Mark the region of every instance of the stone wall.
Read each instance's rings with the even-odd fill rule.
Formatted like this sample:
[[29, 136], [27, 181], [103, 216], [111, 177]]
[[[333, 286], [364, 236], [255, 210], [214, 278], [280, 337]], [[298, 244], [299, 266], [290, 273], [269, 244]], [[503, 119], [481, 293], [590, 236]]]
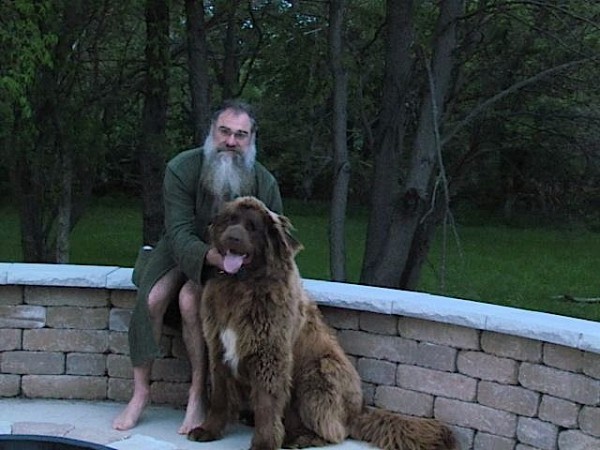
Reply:
[[[465, 450], [600, 450], [600, 327], [598, 323], [423, 294], [310, 280], [305, 280], [306, 289], [317, 299], [328, 322], [336, 329], [342, 345], [351, 356], [363, 380], [366, 400], [371, 404], [415, 416], [434, 417], [453, 425]], [[135, 299], [135, 289], [130, 282], [131, 270], [112, 267], [0, 264], [0, 397], [24, 397], [127, 401], [131, 393], [131, 367], [128, 356], [127, 325]], [[152, 398], [155, 402], [183, 406], [186, 399], [189, 370], [180, 333], [166, 327], [161, 344], [164, 354], [153, 366]]]

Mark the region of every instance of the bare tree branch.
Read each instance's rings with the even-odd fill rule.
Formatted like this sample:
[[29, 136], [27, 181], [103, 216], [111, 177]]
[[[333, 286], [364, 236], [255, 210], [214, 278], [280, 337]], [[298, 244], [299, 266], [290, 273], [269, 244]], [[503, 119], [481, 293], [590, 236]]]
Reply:
[[516, 83], [483, 102], [476, 107], [447, 134], [441, 141], [442, 146], [446, 145], [457, 133], [483, 112], [494, 105], [498, 101], [507, 96], [552, 74], [568, 69], [575, 66], [589, 62], [598, 60], [598, 57], [590, 57], [573, 61], [552, 67], [524, 80]]

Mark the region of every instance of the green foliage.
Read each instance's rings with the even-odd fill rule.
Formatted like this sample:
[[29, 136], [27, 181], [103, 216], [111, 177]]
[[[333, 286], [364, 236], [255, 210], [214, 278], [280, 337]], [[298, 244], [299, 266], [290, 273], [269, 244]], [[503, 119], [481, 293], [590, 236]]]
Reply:
[[8, 119], [7, 114], [11, 105], [16, 104], [22, 109], [24, 117], [28, 117], [32, 114], [27, 93], [34, 81], [40, 66], [52, 67], [51, 49], [57, 42], [57, 37], [55, 33], [42, 30], [39, 25], [49, 20], [54, 13], [52, 2], [48, 1], [16, 0], [8, 2], [2, 2], [0, 9], [0, 46], [3, 50], [0, 54], [0, 101], [0, 114], [3, 119]]

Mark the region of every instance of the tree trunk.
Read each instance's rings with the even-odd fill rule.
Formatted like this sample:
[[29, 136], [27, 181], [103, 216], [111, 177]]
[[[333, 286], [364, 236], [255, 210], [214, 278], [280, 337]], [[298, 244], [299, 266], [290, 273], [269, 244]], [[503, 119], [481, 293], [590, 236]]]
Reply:
[[56, 242], [56, 248], [55, 259], [57, 263], [68, 263], [70, 259], [70, 236], [72, 219], [73, 199], [72, 193], [73, 173], [73, 167], [71, 154], [69, 149], [63, 149], [61, 156], [60, 154], [62, 174], [60, 186], [60, 196], [57, 221]]
[[146, 11], [147, 38], [146, 47], [146, 72], [144, 102], [142, 117], [142, 133], [138, 155], [142, 187], [143, 217], [143, 244], [155, 245], [162, 233], [164, 224], [164, 210], [162, 202], [162, 185], [164, 169], [166, 144], [166, 137], [165, 133], [167, 118], [169, 58], [169, 11], [168, 2], [161, 0], [146, 0]]
[[414, 265], [420, 263], [425, 259], [418, 257], [423, 243], [418, 239], [419, 235], [418, 231], [425, 215], [435, 210], [435, 198], [432, 198], [433, 188], [433, 179], [438, 162], [440, 148], [438, 123], [443, 113], [444, 101], [449, 91], [452, 79], [453, 61], [452, 55], [456, 45], [456, 36], [457, 20], [462, 13], [463, 0], [448, 0], [440, 3], [440, 11], [434, 39], [431, 75], [433, 89], [427, 89], [423, 99], [413, 149], [413, 153], [401, 194], [400, 202], [395, 205], [389, 230], [387, 241], [380, 260], [375, 266], [373, 275], [368, 282], [379, 286], [403, 288], [402, 281], [415, 279], [409, 274], [413, 270], [421, 270]]
[[345, 7], [345, 0], [330, 0], [329, 46], [331, 71], [333, 75], [333, 138], [334, 158], [333, 189], [331, 205], [329, 237], [330, 243], [330, 262], [331, 280], [336, 281], [346, 281], [345, 220], [350, 172], [350, 164], [348, 160], [347, 141], [347, 74], [343, 64], [343, 30]]
[[224, 57], [222, 69], [222, 93], [223, 99], [228, 99], [238, 95], [238, 59], [237, 52], [238, 48], [237, 41], [238, 37], [237, 32], [238, 27], [236, 14], [240, 1], [236, 0], [227, 3], [225, 7], [227, 8], [227, 26], [224, 45]]
[[411, 53], [414, 31], [413, 0], [387, 0], [386, 24], [387, 32], [383, 93], [374, 142], [374, 168], [372, 178], [370, 214], [367, 232], [365, 253], [361, 275], [361, 283], [371, 284], [374, 279], [376, 266], [386, 245], [395, 199], [398, 193], [401, 176], [400, 159], [404, 149], [404, 140], [406, 117], [406, 96], [413, 64]]
[[207, 47], [204, 8], [203, 1], [197, 0], [185, 0], [186, 12], [186, 27], [188, 58], [189, 81], [191, 100], [191, 115], [194, 145], [199, 146], [203, 144], [210, 121], [210, 111], [208, 61], [208, 51]]

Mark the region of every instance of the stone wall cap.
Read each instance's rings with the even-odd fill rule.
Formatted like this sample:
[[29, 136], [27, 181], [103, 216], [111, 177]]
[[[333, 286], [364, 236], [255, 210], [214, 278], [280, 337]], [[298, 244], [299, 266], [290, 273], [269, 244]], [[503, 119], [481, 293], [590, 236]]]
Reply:
[[106, 286], [109, 289], [116, 289], [133, 290], [137, 289], [132, 280], [132, 275], [133, 269], [129, 268], [118, 268], [107, 275], [107, 279]]
[[0, 285], [3, 285], [8, 284], [8, 274], [13, 264], [11, 263], [0, 263]]
[[106, 288], [108, 275], [118, 269], [118, 267], [85, 265], [61, 264], [21, 263], [13, 263], [9, 269], [6, 284], [23, 285], [55, 286], [74, 287]]

